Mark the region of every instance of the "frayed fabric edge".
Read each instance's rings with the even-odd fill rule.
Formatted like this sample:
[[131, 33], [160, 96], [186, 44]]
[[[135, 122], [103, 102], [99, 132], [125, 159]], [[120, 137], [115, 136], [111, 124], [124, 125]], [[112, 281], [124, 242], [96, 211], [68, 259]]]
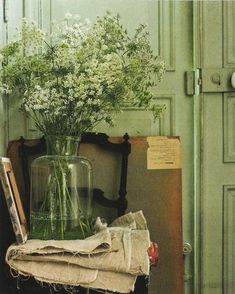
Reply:
[[[22, 281], [26, 282], [27, 281], [31, 278], [33, 278], [42, 288], [47, 287], [49, 288], [50, 294], [53, 294], [53, 292], [57, 292], [62, 289], [69, 293], [69, 294], [73, 294], [77, 293], [79, 294], [80, 291], [81, 290], [76, 287], [81, 287], [86, 289], [89, 290], [89, 289], [94, 290], [98, 293], [105, 294], [111, 294], [115, 292], [108, 290], [97, 289], [99, 288], [97, 288], [87, 287], [83, 285], [70, 285], [62, 284], [52, 283], [38, 279], [33, 276], [18, 271], [13, 268], [10, 268], [10, 272], [12, 277], [16, 279], [17, 279], [17, 289], [20, 289], [19, 282]], [[131, 292], [123, 292], [123, 294], [127, 294]]]

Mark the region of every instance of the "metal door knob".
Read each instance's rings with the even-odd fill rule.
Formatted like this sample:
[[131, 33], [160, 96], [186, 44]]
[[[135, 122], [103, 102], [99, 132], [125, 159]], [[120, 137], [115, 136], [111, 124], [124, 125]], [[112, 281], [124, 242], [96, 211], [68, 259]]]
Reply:
[[235, 72], [234, 72], [231, 77], [231, 85], [234, 89], [235, 87]]

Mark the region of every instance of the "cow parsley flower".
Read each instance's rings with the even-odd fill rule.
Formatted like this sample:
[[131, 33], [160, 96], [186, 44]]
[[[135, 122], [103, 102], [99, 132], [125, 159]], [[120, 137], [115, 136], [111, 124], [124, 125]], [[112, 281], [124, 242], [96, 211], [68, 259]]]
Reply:
[[13, 91], [20, 92], [23, 98], [22, 107], [35, 121], [37, 127], [46, 135], [79, 135], [83, 132], [94, 128], [99, 122], [104, 121], [110, 125], [113, 125], [112, 115], [114, 111], [120, 111], [125, 103], [144, 108], [153, 111], [155, 118], [163, 111], [163, 106], [152, 103], [151, 87], [156, 85], [161, 79], [165, 71], [165, 64], [156, 57], [151, 49], [145, 25], [139, 26], [133, 36], [129, 35], [120, 22], [120, 17], [108, 14], [103, 17], [98, 17], [93, 26], [87, 18], [83, 22], [79, 16], [67, 13], [62, 23], [52, 22], [53, 33], [42, 31], [34, 22], [22, 19], [22, 26], [17, 40], [12, 42], [0, 49], [0, 62], [2, 66], [0, 70], [0, 93], [9, 94]]

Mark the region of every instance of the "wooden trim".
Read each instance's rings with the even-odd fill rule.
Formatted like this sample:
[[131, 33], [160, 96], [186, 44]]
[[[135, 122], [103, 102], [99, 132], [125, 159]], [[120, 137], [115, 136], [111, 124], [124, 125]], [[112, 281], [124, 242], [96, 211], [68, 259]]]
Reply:
[[16, 236], [16, 239], [19, 244], [26, 242], [28, 234], [27, 224], [24, 212], [19, 193], [16, 182], [11, 163], [9, 158], [2, 157], [0, 160], [0, 177], [4, 193], [12, 224], [14, 232]]

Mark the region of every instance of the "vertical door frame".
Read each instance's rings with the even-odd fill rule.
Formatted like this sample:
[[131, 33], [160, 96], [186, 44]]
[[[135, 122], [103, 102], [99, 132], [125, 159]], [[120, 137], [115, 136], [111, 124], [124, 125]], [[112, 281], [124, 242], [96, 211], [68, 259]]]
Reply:
[[201, 228], [201, 176], [202, 166], [201, 155], [203, 151], [201, 141], [202, 143], [202, 117], [201, 113], [202, 107], [202, 95], [200, 92], [200, 69], [202, 65], [201, 63], [202, 43], [202, 31], [203, 27], [202, 16], [202, 7], [203, 3], [200, 1], [193, 1], [193, 38], [194, 42], [193, 47], [193, 65], [195, 73], [195, 94], [193, 98], [194, 100], [194, 119], [194, 163], [193, 161], [194, 168], [194, 213], [193, 217], [194, 227], [194, 242], [193, 246], [194, 250], [194, 267], [193, 271], [194, 273], [193, 277], [194, 281], [194, 294], [198, 294], [201, 293]]

